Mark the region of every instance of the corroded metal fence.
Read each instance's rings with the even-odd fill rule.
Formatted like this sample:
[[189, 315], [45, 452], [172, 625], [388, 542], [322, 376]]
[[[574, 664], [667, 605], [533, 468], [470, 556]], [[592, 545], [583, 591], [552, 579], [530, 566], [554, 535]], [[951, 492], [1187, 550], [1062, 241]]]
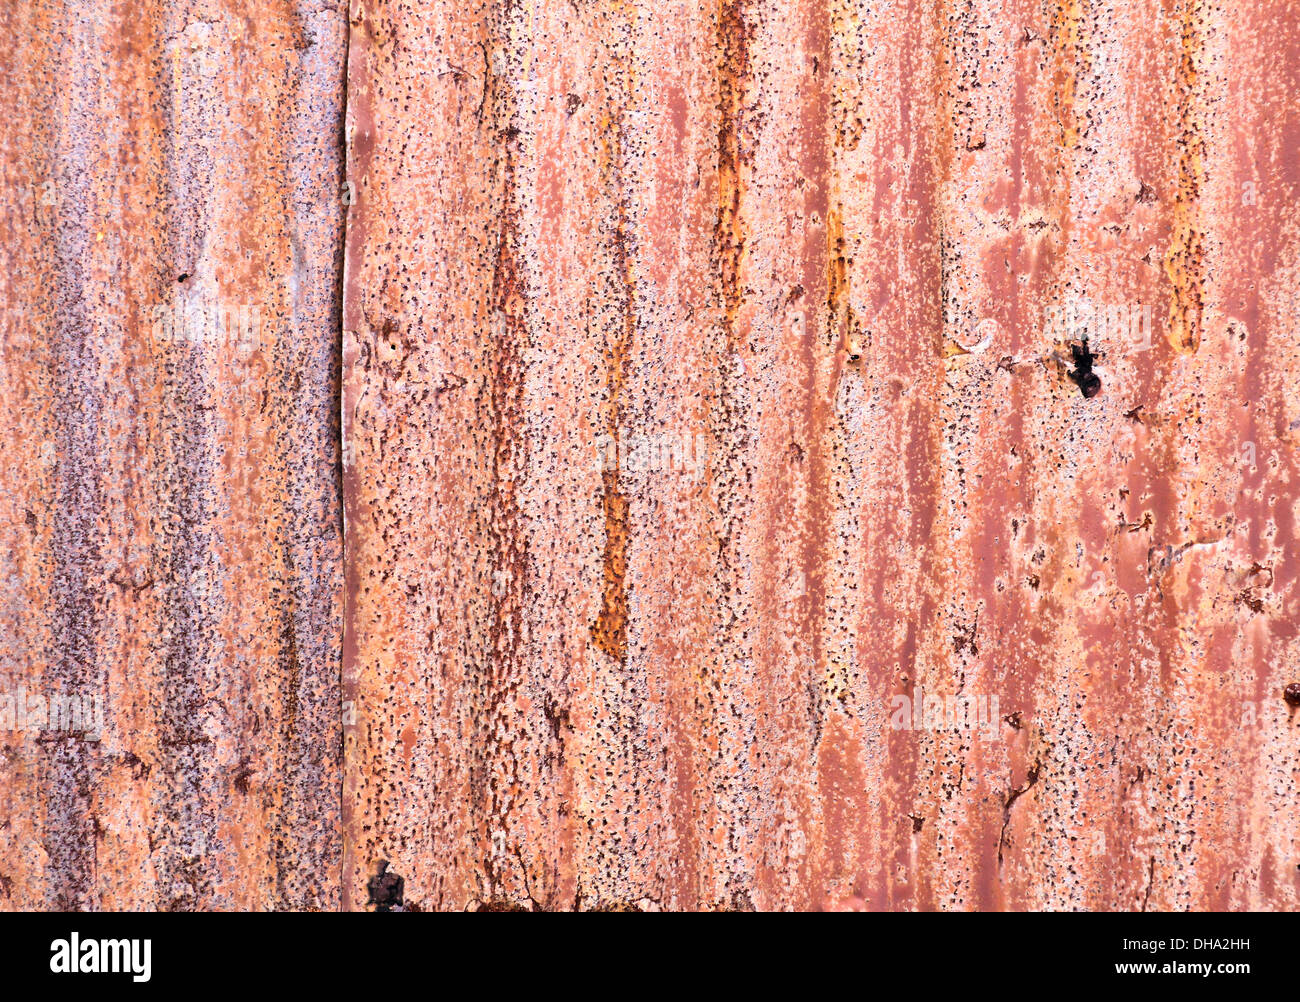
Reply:
[[1300, 25], [1288, 0], [1061, 3], [680, 2], [377, 0], [15, 0], [0, 12], [0, 61], [13, 111], [0, 126], [6, 193], [0, 402], [11, 430], [0, 498], [0, 907], [101, 909], [840, 908], [1282, 909], [1300, 906], [1300, 775], [1296, 760], [1300, 612], [1294, 551], [1300, 356]]

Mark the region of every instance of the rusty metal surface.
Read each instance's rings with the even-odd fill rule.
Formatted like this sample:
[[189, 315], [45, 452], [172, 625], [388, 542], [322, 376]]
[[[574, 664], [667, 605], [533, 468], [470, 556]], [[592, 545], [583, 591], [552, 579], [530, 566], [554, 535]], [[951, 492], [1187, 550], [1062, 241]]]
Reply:
[[[0, 727], [0, 908], [1291, 909], [1300, 906], [1299, 723], [1283, 689], [1300, 680], [1295, 542], [1300, 300], [1300, 25], [1289, 2], [865, 3], [854, 0], [675, 2], [398, 0], [108, 3], [10, 5], [0, 65], [30, 115], [0, 125], [7, 200], [3, 381], [11, 448], [3, 477], [2, 685], [104, 693], [104, 734]], [[244, 340], [195, 335], [192, 306], [234, 306]]]
[[[341, 728], [339, 716], [342, 544], [337, 405], [343, 158], [341, 142], [347, 10], [329, 2], [14, 0], [0, 11], [0, 66], [14, 110], [0, 126], [4, 203], [2, 418], [8, 437], [0, 502], [0, 712], [0, 837], [0, 907], [8, 909], [242, 909], [338, 907]], [[19, 694], [27, 710], [45, 713], [20, 719], [12, 703]], [[49, 714], [54, 700], [83, 714]]]
[[[1295, 676], [1297, 597], [1293, 547], [1296, 437], [1297, 25], [1289, 3], [956, 4], [807, 2], [469, 4], [353, 2], [349, 75], [349, 175], [359, 186], [350, 221], [344, 321], [348, 607], [344, 902], [365, 907], [400, 877], [407, 908], [1289, 908], [1298, 905], [1296, 726], [1281, 691]], [[917, 697], [972, 696], [985, 727], [928, 727]], [[1070, 349], [1088, 332], [1099, 394]]]

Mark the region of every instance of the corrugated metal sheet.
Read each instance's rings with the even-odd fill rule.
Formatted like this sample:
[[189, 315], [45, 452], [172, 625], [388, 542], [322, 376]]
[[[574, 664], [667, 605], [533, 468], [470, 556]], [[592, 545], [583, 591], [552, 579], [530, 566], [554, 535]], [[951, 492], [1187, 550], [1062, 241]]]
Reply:
[[0, 736], [0, 905], [6, 908], [175, 909], [337, 907], [340, 852], [342, 541], [337, 406], [341, 272], [345, 15], [329, 2], [16, 0], [0, 11], [0, 58], [12, 111], [0, 125], [0, 155], [6, 187], [0, 408], [9, 439], [0, 494], [0, 697], [64, 701], [102, 713], [102, 733], [31, 723]]
[[[20, 732], [4, 746], [0, 906], [405, 908], [1295, 908], [1300, 902], [1297, 724], [1283, 687], [1300, 681], [1295, 530], [1300, 215], [1300, 25], [1286, 0], [1232, 7], [1188, 0], [1110, 4], [777, 2], [665, 3], [158, 3], [141, 8], [28, 2], [11, 11], [0, 60], [39, 124], [0, 126], [6, 178], [34, 189], [27, 209], [10, 204], [3, 379], [15, 444], [5, 475], [4, 665], [18, 683], [105, 693], [102, 740]], [[174, 337], [193, 301], [256, 308], [249, 353]], [[333, 395], [341, 363], [341, 499]]]

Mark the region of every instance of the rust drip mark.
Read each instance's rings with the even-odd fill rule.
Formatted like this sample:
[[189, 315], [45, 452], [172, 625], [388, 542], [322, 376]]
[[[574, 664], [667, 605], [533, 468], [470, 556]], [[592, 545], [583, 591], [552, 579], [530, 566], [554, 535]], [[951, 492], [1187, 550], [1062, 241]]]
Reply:
[[715, 612], [726, 631], [735, 621], [731, 613], [733, 541], [741, 512], [749, 501], [735, 485], [746, 482], [749, 475], [744, 458], [736, 446], [735, 430], [742, 427], [747, 416], [736, 384], [744, 378], [739, 356], [744, 346], [739, 329], [740, 309], [744, 299], [742, 273], [748, 233], [741, 208], [745, 181], [743, 172], [752, 165], [752, 154], [741, 139], [746, 122], [746, 98], [750, 68], [750, 28], [746, 19], [746, 0], [720, 0], [715, 40], [718, 125], [716, 157], [717, 202], [713, 236], [713, 253], [717, 259], [713, 291], [720, 308], [719, 326], [724, 344], [717, 377], [717, 398], [712, 432], [718, 445], [717, 503], [721, 523], [716, 538], [718, 568]]
[[714, 238], [719, 251], [722, 295], [725, 309], [723, 320], [731, 351], [737, 314], [742, 300], [740, 275], [747, 236], [741, 212], [743, 185], [741, 171], [748, 158], [741, 141], [744, 112], [745, 85], [749, 69], [749, 53], [750, 31], [745, 18], [745, 4], [739, 0], [722, 0], [719, 6], [717, 37], [718, 62], [718, 101], [719, 113], [717, 164], [718, 204]]
[[1164, 271], [1172, 286], [1167, 338], [1171, 346], [1180, 353], [1191, 354], [1198, 350], [1203, 330], [1204, 234], [1200, 219], [1199, 200], [1205, 174], [1205, 144], [1204, 125], [1198, 104], [1200, 32], [1198, 26], [1204, 18], [1199, 0], [1185, 0], [1182, 13], [1180, 56], [1175, 85], [1178, 114], [1178, 184], [1174, 199], [1171, 237], [1164, 263]]
[[[852, 315], [849, 300], [849, 272], [841, 206], [837, 204], [829, 208], [827, 214], [827, 257], [826, 261], [827, 299], [827, 321], [832, 336], [836, 337], [849, 362], [859, 362], [863, 350], [852, 328]], [[846, 659], [827, 658], [824, 673], [824, 684], [826, 697], [844, 704], [848, 701], [851, 686], [850, 667]], [[830, 475], [819, 452], [813, 464], [819, 475], [813, 486], [828, 489]], [[823, 541], [818, 553], [819, 561], [824, 561], [827, 555], [824, 533], [814, 530], [813, 538]]]
[[599, 649], [622, 665], [626, 665], [628, 644], [627, 558], [629, 545], [629, 504], [621, 483], [621, 436], [623, 401], [630, 363], [630, 354], [636, 320], [636, 301], [633, 256], [629, 248], [628, 197], [623, 180], [623, 122], [620, 114], [605, 145], [617, 199], [617, 216], [613, 250], [621, 282], [622, 316], [607, 350], [608, 391], [604, 407], [604, 432], [613, 443], [613, 461], [602, 470], [602, 509], [605, 526], [605, 545], [603, 557], [603, 589], [601, 609], [590, 630], [593, 641]]
[[[627, 656], [627, 627], [628, 607], [626, 583], [628, 538], [628, 502], [621, 489], [618, 470], [602, 471], [602, 506], [605, 524], [606, 540], [603, 558], [604, 570], [604, 584], [601, 611], [590, 627], [592, 638], [597, 647], [621, 664], [625, 664]], [[621, 446], [615, 435], [615, 456]]]
[[525, 428], [521, 347], [528, 335], [524, 314], [526, 297], [518, 256], [519, 224], [516, 197], [516, 159], [513, 136], [507, 136], [502, 225], [493, 277], [498, 315], [492, 329], [495, 336], [489, 352], [493, 361], [488, 399], [495, 431], [492, 471], [491, 517], [487, 526], [492, 537], [493, 649], [496, 655], [507, 658], [522, 636], [522, 590], [526, 577], [527, 552], [517, 491], [527, 466], [521, 429]]
[[1026, 782], [1023, 786], [1010, 790], [1004, 803], [1004, 816], [998, 844], [998, 863], [1000, 868], [1004, 859], [1004, 849], [1007, 844], [1007, 831], [1011, 817], [1011, 810], [1014, 804], [1038, 782], [1041, 768], [1040, 760], [1036, 760], [1034, 766], [1028, 770]]
[[850, 293], [849, 263], [846, 253], [842, 211], [840, 206], [836, 205], [829, 210], [827, 216], [827, 297], [828, 319], [850, 361], [857, 362], [861, 357], [863, 348], [854, 329]]
[[1091, 61], [1087, 56], [1083, 40], [1084, 13], [1080, 0], [1067, 0], [1054, 9], [1050, 32], [1055, 42], [1056, 57], [1055, 86], [1055, 98], [1058, 107], [1060, 144], [1067, 150], [1076, 148], [1080, 145], [1081, 134], [1078, 124], [1079, 115], [1077, 109], [1079, 80], [1091, 72]]
[[[488, 501], [482, 527], [488, 542], [488, 652], [477, 679], [474, 698], [475, 736], [479, 752], [471, 769], [471, 797], [479, 816], [483, 874], [494, 888], [505, 880], [494, 865], [491, 833], [510, 831], [509, 817], [520, 785], [520, 760], [512, 749], [520, 674], [526, 670], [522, 650], [527, 643], [525, 614], [529, 599], [527, 534], [518, 494], [528, 471], [523, 366], [528, 337], [526, 277], [520, 259], [522, 241], [518, 189], [518, 130], [512, 125], [500, 131], [504, 152], [499, 235], [493, 264], [490, 339], [485, 347], [490, 370], [481, 391], [492, 434]], [[499, 121], [512, 122], [514, 109], [502, 108]]]
[[[298, 647], [298, 640], [293, 619], [294, 611], [291, 604], [285, 615], [285, 623], [280, 635], [281, 645], [278, 660], [286, 678], [285, 701], [284, 709], [286, 734], [291, 737], [297, 734], [298, 702], [302, 676], [302, 665]], [[292, 551], [286, 550], [286, 563], [291, 574], [295, 572], [292, 557]]]

